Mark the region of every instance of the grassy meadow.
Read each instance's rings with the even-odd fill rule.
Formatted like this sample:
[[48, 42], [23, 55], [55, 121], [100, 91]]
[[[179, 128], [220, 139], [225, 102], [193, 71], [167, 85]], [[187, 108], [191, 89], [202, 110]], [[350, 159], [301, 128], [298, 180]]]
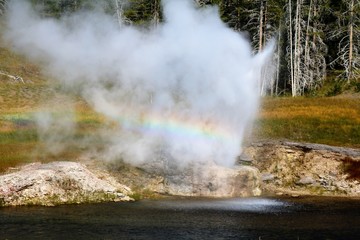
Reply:
[[[87, 148], [102, 143], [95, 140], [82, 146], [73, 143], [83, 140], [100, 128], [111, 127], [102, 116], [97, 114], [80, 98], [76, 96], [71, 96], [72, 101], [68, 102], [69, 97], [57, 87], [54, 82], [45, 78], [38, 67], [22, 57], [11, 52], [6, 47], [0, 47], [0, 71], [8, 74], [22, 76], [24, 83], [0, 74], [0, 172], [19, 164], [37, 161], [46, 162], [54, 160], [74, 160]], [[311, 98], [263, 98], [260, 111], [254, 125], [253, 140], [263, 140], [276, 139], [327, 144], [332, 145], [360, 148], [360, 98], [355, 95], [350, 96]], [[70, 114], [76, 122], [75, 132], [67, 141], [66, 148], [59, 152], [51, 152], [47, 151], [49, 144], [40, 137], [35, 118], [39, 112], [45, 110], [59, 116]], [[70, 113], [69, 109], [76, 109]]]
[[261, 108], [255, 124], [254, 135], [254, 139], [280, 139], [303, 142], [319, 143], [337, 146], [342, 146], [360, 148], [360, 100], [359, 96], [353, 95], [342, 95], [344, 96], [330, 97], [304, 98], [305, 97], [293, 98], [267, 98], [263, 99]]

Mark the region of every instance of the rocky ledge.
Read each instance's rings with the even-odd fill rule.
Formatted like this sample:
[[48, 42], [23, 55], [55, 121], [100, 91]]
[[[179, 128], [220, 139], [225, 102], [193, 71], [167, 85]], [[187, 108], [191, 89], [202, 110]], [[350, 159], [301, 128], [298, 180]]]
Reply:
[[[183, 196], [225, 197], [240, 197], [257, 196], [263, 192], [273, 194], [288, 194], [293, 196], [306, 195], [322, 195], [360, 197], [360, 150], [346, 148], [332, 147], [324, 145], [287, 142], [261, 142], [252, 144], [244, 148], [244, 153], [239, 158], [238, 164], [233, 168], [227, 168], [209, 164], [187, 166], [180, 169], [169, 161], [158, 159], [150, 164], [141, 168], [128, 165], [122, 162], [110, 163], [105, 163], [94, 158], [79, 159], [79, 162], [56, 162], [45, 164], [37, 163], [26, 165], [10, 173], [0, 176], [0, 206], [33, 205], [42, 205], [51, 206], [61, 204], [112, 201], [129, 201], [133, 199], [129, 196], [137, 197], [142, 196], [149, 197], [161, 194]], [[135, 194], [133, 194], [128, 186], [135, 190]]]
[[72, 162], [55, 162], [46, 164], [35, 163], [23, 166], [15, 172], [0, 176], [0, 206], [35, 205], [39, 205], [52, 206], [61, 204], [78, 203], [85, 203], [107, 201], [132, 201], [131, 197], [128, 196], [132, 194], [131, 189], [124, 185], [120, 184], [109, 175], [103, 175], [95, 174], [87, 169], [83, 164]]
[[[227, 168], [214, 165], [207, 165], [189, 166], [180, 170], [176, 166], [161, 168], [156, 164], [150, 167], [140, 168], [121, 163], [106, 164], [102, 161], [85, 159], [78, 159], [82, 163], [74, 162], [56, 162], [44, 164], [38, 163], [29, 164], [4, 175], [0, 176], [0, 206], [37, 205], [52, 206], [61, 204], [84, 203], [91, 203], [107, 201], [129, 201], [134, 200], [130, 197], [151, 197], [163, 195], [215, 197], [239, 197], [256, 196], [261, 194], [260, 186], [261, 182], [260, 173], [256, 168], [249, 166], [238, 166], [234, 168]], [[136, 189], [135, 195], [127, 186]]]
[[168, 171], [156, 177], [159, 181], [151, 185], [149, 183], [150, 190], [159, 193], [168, 195], [183, 196], [208, 197], [240, 197], [259, 196], [261, 193], [260, 187], [261, 181], [260, 172], [256, 168], [248, 166], [239, 166], [232, 168], [220, 167], [222, 166], [212, 165], [193, 166], [181, 171]]
[[339, 196], [360, 197], [360, 150], [356, 149], [346, 148], [317, 144], [269, 141], [265, 142], [254, 143], [245, 148], [243, 157], [247, 161], [241, 161], [254, 166], [260, 170], [262, 181], [262, 190], [265, 192], [280, 194], [288, 194], [293, 196], [304, 195], [316, 195]]
[[257, 168], [250, 166], [237, 166], [233, 168], [229, 168], [218, 166], [214, 164], [198, 164], [180, 168], [169, 163], [158, 162], [139, 168], [120, 162], [105, 165], [92, 161], [82, 160], [92, 169], [101, 168], [97, 171], [104, 171], [109, 173], [117, 179], [122, 181], [126, 185], [131, 187], [135, 192], [144, 197], [158, 197], [164, 195], [202, 197], [242, 197], [257, 196], [261, 194], [261, 175]]

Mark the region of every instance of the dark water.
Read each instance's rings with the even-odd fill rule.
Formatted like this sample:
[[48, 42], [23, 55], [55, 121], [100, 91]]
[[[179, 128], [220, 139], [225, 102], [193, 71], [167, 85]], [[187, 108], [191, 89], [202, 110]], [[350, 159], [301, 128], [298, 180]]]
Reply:
[[276, 198], [248, 198], [244, 199], [211, 200], [207, 199], [172, 199], [152, 201], [148, 200], [131, 203], [113, 203], [48, 207], [27, 207], [5, 208], [0, 209], [0, 239], [264, 239], [360, 239], [360, 200], [325, 198], [300, 198], [296, 199]]

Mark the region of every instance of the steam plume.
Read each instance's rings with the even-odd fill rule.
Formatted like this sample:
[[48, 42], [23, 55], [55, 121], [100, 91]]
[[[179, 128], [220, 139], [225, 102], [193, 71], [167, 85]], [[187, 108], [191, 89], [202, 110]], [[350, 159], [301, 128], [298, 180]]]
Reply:
[[110, 159], [122, 158], [127, 162], [137, 165], [143, 165], [155, 160], [160, 150], [176, 165], [183, 166], [189, 163], [214, 163], [224, 166], [232, 166], [241, 150], [244, 132], [254, 115], [258, 102], [258, 91], [257, 87], [261, 66], [268, 53], [253, 56], [250, 44], [239, 34], [228, 28], [220, 19], [217, 7], [208, 7], [204, 9], [196, 9], [192, 1], [166, 0], [163, 5], [165, 22], [156, 28], [147, 31], [131, 26], [120, 27], [110, 16], [100, 12], [83, 12], [58, 19], [41, 18], [26, 2], [13, 1], [8, 14], [6, 38], [13, 46], [15, 50], [42, 64], [46, 73], [62, 82], [67, 87], [80, 88], [80, 93], [95, 110], [105, 116], [118, 122], [118, 128], [111, 136], [107, 136], [110, 143], [102, 158]]

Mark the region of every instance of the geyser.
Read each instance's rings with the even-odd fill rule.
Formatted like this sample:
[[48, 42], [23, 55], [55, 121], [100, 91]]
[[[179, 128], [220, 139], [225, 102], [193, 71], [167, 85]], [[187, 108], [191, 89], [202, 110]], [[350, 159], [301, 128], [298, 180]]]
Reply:
[[163, 2], [164, 22], [154, 28], [145, 30], [134, 26], [119, 26], [113, 18], [102, 12], [81, 12], [58, 19], [42, 18], [25, 1], [11, 1], [7, 18], [7, 27], [5, 38], [15, 50], [40, 63], [46, 74], [58, 80], [65, 86], [71, 88], [78, 88], [81, 95], [99, 113], [118, 122], [118, 127], [111, 130], [112, 134], [104, 135], [109, 143], [108, 147], [102, 154], [103, 159], [121, 159], [131, 164], [144, 166], [158, 159], [159, 155], [164, 156], [176, 167], [183, 167], [195, 164], [208, 165], [214, 164], [231, 167], [240, 153], [244, 132], [253, 118], [257, 108], [259, 95], [258, 85], [261, 68], [270, 51], [266, 50], [262, 53], [254, 56], [249, 42], [225, 25], [218, 16], [217, 7], [195, 8], [193, 1], [168, 0]]

